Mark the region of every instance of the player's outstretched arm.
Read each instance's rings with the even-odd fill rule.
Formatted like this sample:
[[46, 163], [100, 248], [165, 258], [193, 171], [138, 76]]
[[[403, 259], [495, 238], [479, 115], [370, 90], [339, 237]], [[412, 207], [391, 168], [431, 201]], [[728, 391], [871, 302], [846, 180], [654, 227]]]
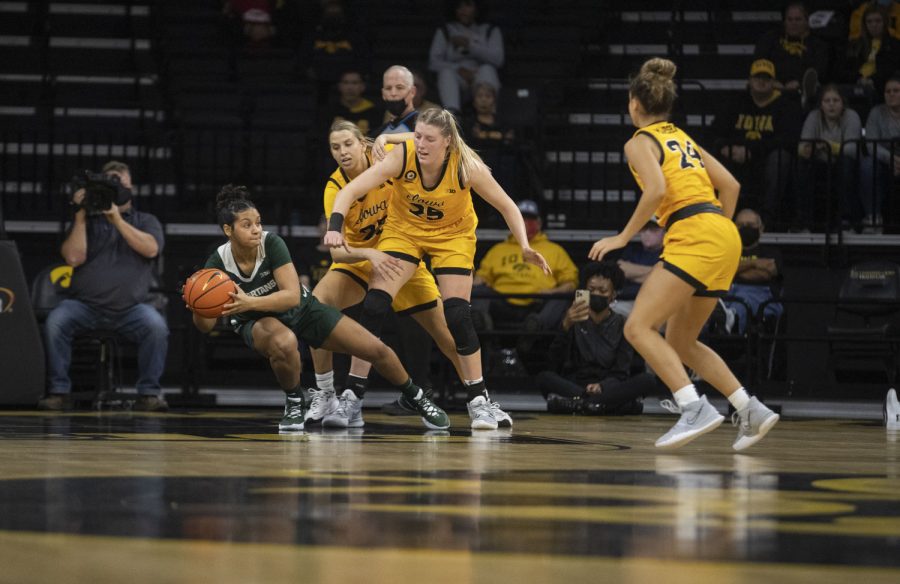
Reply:
[[614, 236], [601, 239], [594, 244], [589, 252], [588, 257], [595, 261], [601, 261], [607, 253], [623, 247], [629, 242], [650, 219], [664, 196], [666, 187], [665, 178], [659, 163], [659, 151], [655, 141], [648, 136], [638, 135], [627, 142], [624, 149], [628, 160], [639, 176], [643, 185], [643, 189], [637, 206], [628, 222], [621, 232]]
[[515, 203], [497, 182], [492, 175], [489, 169], [485, 166], [480, 166], [469, 179], [472, 189], [496, 209], [500, 212], [510, 230], [522, 249], [524, 261], [538, 266], [547, 274], [552, 273], [549, 265], [543, 256], [538, 252], [532, 249], [528, 240], [523, 217]]

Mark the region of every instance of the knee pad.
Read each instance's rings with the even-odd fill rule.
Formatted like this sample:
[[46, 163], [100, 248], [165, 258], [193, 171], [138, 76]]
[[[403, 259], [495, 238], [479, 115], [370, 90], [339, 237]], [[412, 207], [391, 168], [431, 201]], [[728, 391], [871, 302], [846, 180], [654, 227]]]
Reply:
[[444, 303], [444, 309], [449, 330], [455, 342], [458, 354], [465, 356], [476, 353], [480, 348], [480, 343], [472, 321], [470, 304], [462, 298], [454, 297], [447, 299]]
[[391, 312], [392, 297], [387, 292], [376, 289], [368, 291], [363, 301], [361, 314], [359, 320], [360, 324], [375, 336], [380, 338], [385, 317]]

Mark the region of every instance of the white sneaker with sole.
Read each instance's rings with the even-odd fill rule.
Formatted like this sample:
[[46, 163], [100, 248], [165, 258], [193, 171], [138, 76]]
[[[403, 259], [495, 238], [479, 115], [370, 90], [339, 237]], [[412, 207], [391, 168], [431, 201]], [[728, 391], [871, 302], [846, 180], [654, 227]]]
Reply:
[[333, 389], [329, 390], [325, 390], [309, 389], [310, 404], [305, 416], [305, 423], [318, 423], [326, 416], [335, 412], [339, 406], [339, 402]]
[[322, 423], [323, 427], [340, 428], [357, 428], [365, 426], [361, 411], [362, 407], [362, 400], [358, 398], [352, 390], [346, 389], [341, 395], [337, 409], [332, 413], [325, 416]]
[[513, 425], [513, 421], [510, 415], [501, 409], [500, 404], [489, 399], [491, 411], [499, 427], [511, 428]]
[[484, 396], [480, 395], [467, 402], [467, 407], [471, 422], [471, 428], [479, 430], [494, 430], [498, 428], [498, 424], [491, 407], [491, 403]]
[[750, 401], [746, 407], [732, 414], [732, 424], [738, 426], [738, 434], [733, 446], [733, 450], [740, 451], [750, 447], [762, 439], [779, 420], [780, 416], [758, 401], [757, 397], [751, 397]]
[[884, 422], [887, 427], [900, 429], [900, 401], [898, 401], [897, 393], [895, 389], [891, 388], [887, 393], [885, 400], [883, 412], [884, 412]]
[[703, 395], [699, 400], [681, 408], [669, 400], [664, 400], [659, 403], [663, 408], [674, 413], [681, 413], [681, 417], [672, 428], [655, 442], [656, 447], [666, 449], [672, 449], [680, 447], [700, 436], [717, 428], [725, 419], [707, 400]]

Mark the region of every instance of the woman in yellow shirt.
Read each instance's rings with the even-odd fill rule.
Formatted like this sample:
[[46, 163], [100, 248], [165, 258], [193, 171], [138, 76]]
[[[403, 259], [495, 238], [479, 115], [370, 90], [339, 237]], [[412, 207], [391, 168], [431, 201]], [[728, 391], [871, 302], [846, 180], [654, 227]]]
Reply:
[[400, 275], [373, 273], [363, 306], [362, 324], [377, 336], [393, 299], [413, 273], [424, 256], [428, 254], [443, 299], [448, 326], [453, 336], [468, 392], [468, 406], [472, 429], [496, 429], [499, 425], [512, 426], [512, 419], [487, 397], [481, 369], [480, 344], [472, 322], [470, 301], [475, 252], [477, 219], [472, 203], [473, 189], [501, 213], [522, 249], [523, 259], [549, 272], [546, 260], [529, 245], [522, 216], [515, 204], [493, 178], [488, 168], [460, 137], [452, 114], [445, 110], [431, 109], [421, 113], [416, 125], [413, 139], [396, 145], [381, 162], [365, 171], [337, 194], [324, 242], [335, 248], [344, 246], [344, 220], [353, 201], [368, 191], [389, 180], [393, 181], [394, 193], [389, 204], [388, 217], [376, 248], [400, 260]]
[[[676, 96], [674, 82], [675, 64], [668, 60], [656, 58], [647, 61], [630, 84], [628, 108], [637, 131], [625, 146], [625, 155], [643, 193], [631, 218], [620, 234], [595, 242], [588, 257], [599, 262], [608, 252], [624, 247], [655, 213], [666, 230], [662, 256], [640, 289], [625, 327], [626, 337], [673, 393], [677, 405], [667, 404], [682, 416], [671, 430], [655, 442], [658, 448], [676, 448], [719, 426], [724, 419], [697, 391], [685, 372], [685, 364], [727, 397], [737, 411], [734, 422], [739, 424], [738, 436], [732, 447], [740, 451], [758, 442], [780, 418], [755, 398], [751, 398], [721, 358], [697, 338], [719, 298], [727, 293], [739, 262], [742, 241], [732, 220], [741, 186], [721, 163], [700, 148], [686, 133], [667, 121]], [[665, 340], [657, 332], [666, 324]]]

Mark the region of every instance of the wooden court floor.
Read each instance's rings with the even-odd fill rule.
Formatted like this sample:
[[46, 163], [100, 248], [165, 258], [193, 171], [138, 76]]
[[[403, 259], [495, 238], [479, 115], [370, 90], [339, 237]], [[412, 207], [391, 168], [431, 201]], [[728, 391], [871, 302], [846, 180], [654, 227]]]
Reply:
[[652, 442], [674, 422], [674, 416], [594, 418], [520, 414], [512, 431], [471, 432], [463, 415], [455, 414], [451, 432], [427, 432], [416, 418], [393, 418], [367, 411], [364, 431], [310, 431], [295, 435], [274, 434], [279, 412], [222, 410], [170, 414], [0, 412], [0, 583], [128, 582], [465, 583], [618, 582], [689, 583], [755, 582], [900, 583], [900, 433], [873, 423], [784, 419], [762, 443], [741, 455], [729, 449], [736, 430], [726, 425], [679, 451], [656, 451]]

